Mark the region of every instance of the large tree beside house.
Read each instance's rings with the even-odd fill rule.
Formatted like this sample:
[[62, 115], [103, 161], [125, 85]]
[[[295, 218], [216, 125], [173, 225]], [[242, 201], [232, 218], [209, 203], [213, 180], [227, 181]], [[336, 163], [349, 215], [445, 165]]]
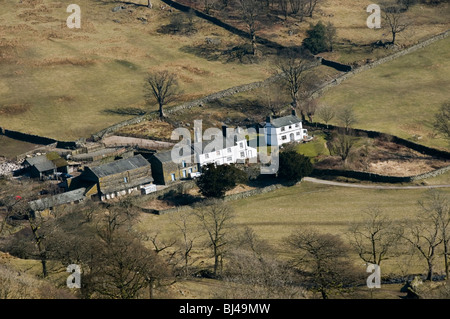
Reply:
[[234, 165], [225, 164], [221, 165], [216, 165], [211, 163], [204, 166], [202, 170], [202, 175], [198, 178], [197, 182], [197, 186], [199, 187], [201, 194], [207, 197], [214, 198], [223, 198], [226, 192], [236, 187], [238, 183], [245, 183], [248, 179], [247, 174], [243, 171], [239, 169]]
[[312, 164], [309, 158], [303, 155], [298, 153], [294, 150], [288, 150], [280, 153], [278, 177], [288, 181], [295, 182], [302, 181], [303, 177], [307, 176], [311, 173], [313, 169]]

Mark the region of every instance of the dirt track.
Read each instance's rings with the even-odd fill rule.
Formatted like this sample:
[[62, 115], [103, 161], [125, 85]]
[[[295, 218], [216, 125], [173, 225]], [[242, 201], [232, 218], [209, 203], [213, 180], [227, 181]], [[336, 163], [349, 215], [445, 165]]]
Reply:
[[324, 180], [319, 179], [310, 177], [306, 177], [302, 180], [309, 182], [322, 184], [334, 186], [351, 187], [356, 188], [379, 189], [418, 189], [441, 188], [450, 188], [450, 184], [436, 185], [429, 185], [407, 186], [392, 186], [372, 185], [368, 185], [358, 184], [339, 182]]

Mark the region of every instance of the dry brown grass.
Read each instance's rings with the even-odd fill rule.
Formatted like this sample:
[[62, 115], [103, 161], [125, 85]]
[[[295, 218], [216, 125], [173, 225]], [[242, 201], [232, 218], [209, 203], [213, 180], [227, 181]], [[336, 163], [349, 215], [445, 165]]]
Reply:
[[[210, 61], [180, 50], [184, 46], [204, 42], [205, 37], [213, 33], [234, 44], [243, 42], [240, 38], [201, 20], [195, 21], [199, 32], [191, 36], [163, 35], [157, 32], [158, 27], [167, 23], [174, 13], [157, 9], [151, 10], [144, 7], [127, 4], [127, 9], [117, 12], [110, 10], [118, 4], [99, 1], [80, 0], [77, 4], [82, 8], [82, 28], [78, 30], [66, 28], [66, 20], [69, 14], [65, 12], [66, 3], [50, 0], [17, 2], [12, 0], [3, 2], [0, 17], [0, 105], [31, 104], [31, 108], [17, 117], [0, 118], [0, 125], [15, 130], [56, 138], [60, 140], [72, 140], [95, 133], [108, 126], [134, 116], [104, 111], [132, 107], [155, 111], [156, 105], [147, 105], [143, 89], [147, 72], [166, 69], [177, 74], [183, 94], [172, 105], [210, 94], [237, 85], [265, 79], [269, 75], [266, 65], [242, 65], [238, 63], [225, 64], [219, 61]], [[137, 18], [145, 18], [149, 22], [145, 25]], [[54, 98], [70, 96], [71, 100]], [[154, 7], [160, 7], [157, 0]]]
[[8, 104], [0, 105], [0, 115], [7, 116], [14, 116], [22, 114], [28, 111], [32, 106], [31, 104], [27, 103], [22, 104], [18, 103], [14, 103], [16, 104]]
[[164, 121], [156, 120], [152, 121], [145, 121], [135, 125], [130, 125], [123, 128], [118, 131], [117, 134], [126, 135], [136, 137], [144, 137], [142, 138], [156, 137], [167, 140], [170, 140], [172, 132], [175, 128], [170, 124]]

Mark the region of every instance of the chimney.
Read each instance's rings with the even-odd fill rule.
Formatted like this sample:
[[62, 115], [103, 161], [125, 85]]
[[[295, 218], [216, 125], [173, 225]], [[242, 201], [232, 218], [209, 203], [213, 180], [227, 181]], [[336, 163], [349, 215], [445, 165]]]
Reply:
[[292, 109], [292, 114], [293, 116], [297, 116], [297, 114], [295, 108]]
[[201, 142], [202, 138], [201, 133], [199, 130], [199, 128], [194, 128], [194, 142], [197, 143]]
[[223, 137], [225, 137], [226, 139], [227, 135], [227, 126], [226, 125], [222, 125], [222, 133]]
[[271, 123], [272, 121], [272, 116], [267, 116], [266, 119], [266, 123]]

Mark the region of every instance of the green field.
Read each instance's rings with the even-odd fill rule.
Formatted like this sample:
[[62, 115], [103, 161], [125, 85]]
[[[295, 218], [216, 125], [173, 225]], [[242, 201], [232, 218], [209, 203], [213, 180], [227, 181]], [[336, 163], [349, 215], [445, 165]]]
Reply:
[[310, 142], [298, 144], [295, 148], [297, 152], [305, 156], [310, 157], [313, 162], [317, 160], [316, 157], [321, 156], [329, 156], [330, 153], [326, 145], [325, 134], [318, 132], [317, 134], [309, 132], [308, 134], [311, 136], [314, 136], [314, 139]]
[[[448, 142], [434, 133], [432, 126], [433, 117], [442, 103], [450, 100], [449, 88], [450, 80], [450, 37], [434, 43], [427, 47], [382, 65], [355, 75], [338, 86], [330, 89], [320, 99], [320, 103], [332, 105], [337, 108], [349, 105], [353, 107], [358, 118], [358, 122], [353, 127], [385, 132], [429, 146], [439, 148], [449, 148]], [[332, 124], [339, 124], [335, 118]]]

